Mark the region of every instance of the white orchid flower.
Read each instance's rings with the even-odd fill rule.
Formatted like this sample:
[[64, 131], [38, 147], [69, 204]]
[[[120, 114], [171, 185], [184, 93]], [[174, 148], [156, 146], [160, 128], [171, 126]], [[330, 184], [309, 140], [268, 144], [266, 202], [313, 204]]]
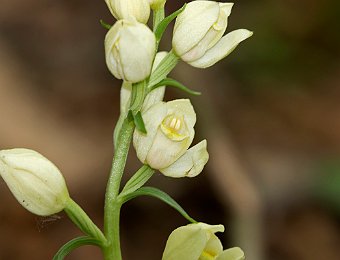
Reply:
[[160, 102], [149, 108], [146, 112], [142, 114], [147, 132], [147, 134], [142, 133], [136, 129], [134, 134], [133, 143], [139, 160], [153, 168], [158, 170], [165, 175], [171, 177], [192, 177], [196, 176], [201, 172], [209, 157], [206, 147], [206, 139], [188, 150], [193, 140], [195, 132], [194, 127], [196, 120], [196, 115], [192, 106], [188, 99], [180, 99], [168, 102]]
[[180, 227], [174, 230], [170, 235], [167, 241], [162, 260], [233, 260], [243, 260], [245, 259], [243, 251], [237, 247], [231, 248], [223, 251], [222, 244], [215, 234], [217, 232], [224, 232], [224, 225], [210, 225], [203, 223], [196, 223]]
[[213, 65], [231, 53], [237, 46], [241, 42], [248, 38], [253, 34], [251, 31], [244, 29], [235, 30], [223, 36], [226, 30], [228, 22], [228, 18], [231, 13], [233, 3], [223, 3], [212, 1], [193, 1], [188, 3], [184, 11], [177, 17], [174, 29], [172, 44], [175, 52], [182, 60], [195, 67], [200, 68], [206, 68]]

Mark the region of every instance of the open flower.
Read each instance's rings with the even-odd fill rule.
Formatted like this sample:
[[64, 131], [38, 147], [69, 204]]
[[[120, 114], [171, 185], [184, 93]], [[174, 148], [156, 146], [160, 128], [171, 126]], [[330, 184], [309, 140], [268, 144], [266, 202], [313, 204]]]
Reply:
[[222, 37], [226, 30], [229, 15], [230, 15], [233, 3], [221, 3], [213, 1], [195, 1], [188, 3], [184, 11], [177, 17], [174, 29], [172, 45], [175, 52], [182, 60], [195, 67], [202, 68], [210, 67], [231, 53], [237, 46], [242, 41], [250, 37], [253, 33], [245, 29], [236, 30], [229, 33]]
[[224, 232], [224, 225], [210, 225], [203, 223], [196, 223], [180, 227], [174, 230], [170, 235], [167, 241], [162, 260], [233, 260], [241, 260], [245, 259], [243, 251], [237, 247], [231, 248], [223, 251], [222, 244], [215, 234], [217, 232]]
[[143, 117], [147, 134], [142, 133], [136, 129], [134, 134], [133, 143], [138, 157], [140, 161], [161, 172], [165, 175], [171, 177], [193, 177], [199, 174], [208, 160], [209, 156], [206, 147], [206, 140], [202, 141], [188, 150], [194, 138], [194, 127], [196, 120], [196, 115], [192, 106], [188, 99], [180, 99], [168, 102], [159, 102], [148, 109], [143, 115]]
[[109, 9], [112, 14], [117, 20], [135, 18], [138, 22], [146, 24], [149, 18], [150, 14], [150, 5], [148, 1], [149, 0], [105, 0], [106, 3]]
[[107, 65], [112, 74], [117, 78], [128, 82], [135, 83], [143, 80], [150, 75], [153, 62], [156, 50], [156, 40], [152, 31], [145, 25], [134, 20], [119, 20], [108, 32], [105, 38], [105, 52]]
[[0, 150], [0, 174], [13, 194], [21, 205], [31, 212], [37, 215], [44, 216], [52, 215], [61, 211], [64, 209], [69, 199], [69, 195], [64, 178], [56, 166], [42, 155], [32, 150], [26, 149], [13, 149], [9, 150]]

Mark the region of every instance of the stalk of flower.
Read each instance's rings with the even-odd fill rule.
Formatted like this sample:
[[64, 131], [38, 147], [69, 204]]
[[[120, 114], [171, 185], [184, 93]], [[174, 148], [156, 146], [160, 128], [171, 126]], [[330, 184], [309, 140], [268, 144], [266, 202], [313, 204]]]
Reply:
[[210, 225], [203, 223], [196, 223], [180, 227], [174, 230], [170, 235], [167, 241], [162, 260], [237, 260], [245, 260], [244, 253], [240, 248], [236, 247], [225, 250], [223, 250], [223, 246], [218, 238], [215, 234], [217, 232], [224, 232], [224, 225]]
[[136, 19], [138, 22], [146, 24], [149, 18], [150, 14], [150, 5], [148, 1], [149, 0], [105, 0], [106, 3], [109, 9], [112, 14], [117, 20], [126, 19]]
[[201, 172], [209, 157], [206, 147], [206, 140], [203, 141], [188, 150], [194, 138], [194, 127], [196, 120], [196, 115], [190, 101], [185, 99], [166, 102], [159, 102], [148, 109], [143, 115], [145, 126], [147, 130], [147, 135], [135, 129], [133, 143], [139, 160], [145, 164], [147, 164], [154, 169], [157, 169], [165, 175], [171, 177], [192, 177], [196, 176]]
[[184, 11], [177, 17], [174, 29], [172, 44], [174, 51], [182, 60], [195, 67], [200, 68], [206, 68], [213, 65], [231, 53], [237, 46], [241, 42], [253, 35], [251, 31], [244, 29], [235, 30], [223, 36], [227, 28], [228, 18], [231, 13], [233, 3], [221, 3], [213, 1], [194, 1], [189, 3], [188, 3]]

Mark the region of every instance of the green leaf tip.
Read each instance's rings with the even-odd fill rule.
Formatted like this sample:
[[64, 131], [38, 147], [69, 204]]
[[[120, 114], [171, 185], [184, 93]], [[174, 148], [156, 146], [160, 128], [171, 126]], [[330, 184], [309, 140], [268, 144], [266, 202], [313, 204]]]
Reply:
[[134, 122], [137, 129], [138, 130], [143, 133], [146, 134], [147, 134], [147, 130], [146, 130], [144, 122], [140, 111], [139, 111], [133, 116], [134, 118]]
[[166, 17], [160, 22], [155, 31], [155, 34], [157, 42], [159, 42], [161, 39], [165, 31], [168, 26], [179, 14], [183, 12], [186, 7], [186, 4], [184, 4], [181, 8], [173, 13]]
[[108, 30], [110, 30], [112, 26], [112, 25], [109, 24], [105, 22], [101, 19], [100, 18], [100, 23], [102, 26], [104, 28]]
[[153, 90], [159, 87], [163, 86], [167, 86], [174, 87], [183, 91], [189, 94], [197, 96], [202, 94], [201, 93], [201, 92], [194, 91], [190, 89], [181, 83], [173, 79], [169, 78], [166, 78], [164, 79], [149, 89]]

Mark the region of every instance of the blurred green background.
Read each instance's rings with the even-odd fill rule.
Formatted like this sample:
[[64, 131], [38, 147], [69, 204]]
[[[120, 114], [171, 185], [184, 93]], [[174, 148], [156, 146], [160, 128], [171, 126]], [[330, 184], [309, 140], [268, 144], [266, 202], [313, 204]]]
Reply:
[[[235, 2], [228, 29], [246, 28], [254, 31], [253, 37], [243, 43], [227, 58], [213, 67], [205, 70], [194, 69], [181, 62], [171, 75], [194, 89], [203, 92], [202, 96], [192, 98], [198, 117], [196, 142], [207, 137], [210, 160], [203, 173], [195, 179], [172, 180], [156, 173], [150, 183], [163, 189], [173, 196], [193, 217], [207, 223], [226, 225], [226, 232], [220, 235], [225, 248], [237, 245], [245, 249], [248, 260], [307, 260], [340, 259], [340, 78], [340, 2], [336, 0], [242, 0]], [[113, 153], [111, 132], [118, 117], [120, 82], [112, 77], [105, 66], [103, 40], [106, 32], [99, 24], [100, 19], [114, 23], [104, 1], [55, 0], [2, 0], [0, 10], [0, 148], [24, 147], [37, 150], [56, 163], [65, 176], [72, 196], [98, 224], [102, 226], [104, 191]], [[14, 199], [2, 180], [0, 186], [1, 205], [0, 210], [0, 260], [23, 259], [50, 260], [61, 245], [80, 234], [63, 213], [49, 218], [36, 217], [24, 210]], [[122, 242], [124, 259], [160, 260], [167, 237], [172, 230], [187, 223], [177, 212], [153, 198], [140, 198], [127, 204], [122, 213]], [[68, 259], [101, 259], [100, 250], [86, 246], [72, 253]], [[127, 169], [127, 177], [140, 166], [132, 149]], [[170, 88], [166, 96], [167, 100], [189, 96]], [[171, 27], [160, 46], [165, 50], [171, 49]], [[184, 2], [168, 0], [167, 13], [179, 8]]]

